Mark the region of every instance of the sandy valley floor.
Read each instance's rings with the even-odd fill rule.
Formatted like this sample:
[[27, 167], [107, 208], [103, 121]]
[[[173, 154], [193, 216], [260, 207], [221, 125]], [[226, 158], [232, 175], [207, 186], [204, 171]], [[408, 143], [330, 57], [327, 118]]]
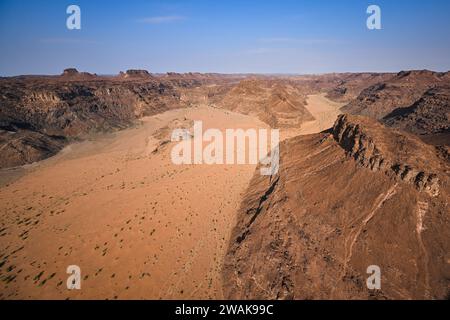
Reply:
[[[172, 111], [144, 119], [141, 126], [69, 146], [58, 155], [33, 166], [21, 177], [0, 187], [0, 299], [28, 298], [49, 299], [83, 299], [87, 298], [110, 299], [179, 299], [223, 298], [221, 283], [221, 267], [241, 197], [254, 173], [255, 165], [173, 165], [170, 158], [170, 144], [163, 143], [177, 125], [190, 126], [192, 120], [202, 120], [205, 128], [262, 128], [267, 126], [255, 118], [222, 110], [203, 107]], [[313, 133], [331, 127], [341, 107], [320, 96], [310, 96], [308, 108], [317, 120], [304, 125], [299, 132], [288, 132], [285, 136]], [[82, 290], [69, 291], [66, 287], [68, 265], [77, 265], [81, 268]]]

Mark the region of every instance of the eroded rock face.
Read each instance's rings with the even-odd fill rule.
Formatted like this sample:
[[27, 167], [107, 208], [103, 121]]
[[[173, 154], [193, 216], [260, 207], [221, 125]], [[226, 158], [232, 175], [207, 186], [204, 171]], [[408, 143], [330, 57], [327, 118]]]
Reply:
[[142, 79], [148, 78], [152, 78], [152, 76], [147, 70], [131, 69], [125, 72], [121, 72], [120, 75], [121, 77], [126, 78], [144, 78]]
[[[448, 80], [450, 75], [424, 71], [403, 72], [398, 74], [350, 73], [309, 76], [231, 75], [189, 73], [150, 74], [147, 70], [129, 70], [113, 77], [99, 76], [69, 68], [59, 76], [24, 76], [9, 78], [0, 78], [0, 130], [14, 132], [20, 129], [45, 135], [47, 140], [53, 140], [52, 136], [65, 137], [67, 142], [94, 132], [115, 130], [130, 126], [140, 117], [166, 111], [172, 108], [189, 107], [201, 105], [222, 108], [257, 117], [274, 128], [297, 128], [305, 122], [315, 120], [305, 107], [308, 94], [327, 93], [328, 97], [338, 101], [347, 101], [359, 96], [347, 106], [353, 112], [379, 117], [392, 112], [393, 108], [400, 107], [401, 112], [388, 119], [385, 123], [420, 135], [425, 141], [446, 146], [448, 139], [448, 87], [442, 86], [439, 92], [428, 88], [437, 84], [444, 85]], [[403, 108], [410, 102], [414, 102], [424, 92], [428, 92], [414, 107], [414, 111], [404, 113], [410, 108]], [[375, 157], [370, 165], [376, 167], [382, 165], [381, 160]], [[0, 158], [0, 167], [4, 167], [5, 162]], [[421, 132], [432, 132], [423, 136]]]
[[10, 131], [0, 130], [0, 143], [2, 146], [1, 154], [2, 164], [5, 167], [14, 167], [22, 165], [26, 163], [31, 163], [42, 160], [46, 158], [54, 155], [62, 149], [66, 145], [67, 141], [64, 137], [49, 136], [36, 132], [25, 130]]
[[[436, 149], [413, 136], [387, 128], [368, 117], [340, 116], [331, 132], [291, 138], [280, 145], [280, 170], [275, 177], [262, 177], [256, 172], [243, 199], [238, 214], [237, 224], [233, 232], [224, 268], [225, 293], [227, 298], [252, 299], [444, 299], [448, 297], [449, 275], [448, 261], [450, 224], [449, 217], [449, 162], [436, 154]], [[371, 290], [366, 286], [367, 268], [375, 264], [381, 268], [381, 290]], [[434, 183], [439, 183], [439, 193], [433, 192]]]
[[78, 75], [79, 73], [77, 69], [75, 68], [68, 68], [64, 70], [62, 76], [71, 76]]
[[94, 78], [96, 75], [86, 72], [80, 72], [75, 68], [66, 68], [61, 75], [62, 78], [69, 79], [75, 79], [79, 80], [90, 79]]
[[368, 87], [361, 92], [358, 97], [343, 108], [343, 111], [347, 113], [367, 116], [378, 119], [381, 119], [395, 110], [409, 107], [415, 102], [422, 97], [422, 95], [430, 89], [436, 86], [444, 86], [450, 84], [450, 73], [439, 73], [426, 70], [418, 71], [405, 71], [399, 72], [396, 76]]
[[382, 120], [386, 125], [407, 131], [417, 135], [427, 142], [434, 144], [450, 145], [450, 85], [444, 85], [435, 87], [425, 92], [421, 98], [415, 102], [409, 107], [395, 110], [383, 118]]
[[[134, 124], [141, 117], [158, 113], [174, 108], [186, 107], [186, 103], [182, 101], [179, 87], [170, 80], [164, 81], [151, 78], [122, 80], [114, 78], [92, 76], [87, 78], [75, 69], [66, 69], [63, 76], [53, 77], [28, 77], [4, 78], [0, 80], [0, 130], [4, 141], [3, 150], [9, 150], [0, 154], [0, 167], [16, 166], [41, 160], [55, 153], [65, 145], [75, 139], [84, 139], [88, 134], [122, 129]], [[194, 86], [193, 82], [185, 81], [183, 88]], [[43, 146], [47, 142], [47, 147]]]
[[359, 124], [357, 118], [353, 118], [347, 115], [340, 115], [333, 128], [333, 135], [336, 140], [342, 147], [352, 157], [362, 166], [369, 168], [374, 171], [382, 171], [388, 174], [394, 173], [397, 180], [413, 184], [419, 191], [425, 191], [432, 196], [437, 196], [439, 193], [439, 179], [436, 174], [430, 172], [426, 172], [421, 168], [414, 167], [406, 162], [402, 163], [397, 159], [396, 155], [388, 152], [385, 154], [379, 149], [370, 134], [371, 130], [378, 130], [372, 126], [366, 126], [366, 130]]
[[333, 128], [333, 135], [335, 139], [357, 162], [363, 166], [368, 167], [372, 170], [375, 171], [386, 168], [388, 163], [374, 143], [372, 138], [366, 135], [358, 124], [352, 123], [348, 121], [348, 116], [344, 115], [338, 116], [338, 118]]
[[382, 82], [390, 80], [396, 74], [384, 73], [351, 73], [344, 75], [339, 76], [339, 82], [334, 85], [331, 89], [327, 90], [327, 96], [329, 99], [341, 102], [349, 102], [358, 97], [358, 96], [364, 89]]

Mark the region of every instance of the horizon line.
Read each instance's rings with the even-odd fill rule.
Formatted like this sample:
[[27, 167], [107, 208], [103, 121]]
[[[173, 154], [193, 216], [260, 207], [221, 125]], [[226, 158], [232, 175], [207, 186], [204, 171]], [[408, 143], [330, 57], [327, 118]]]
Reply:
[[[134, 69], [128, 69], [124, 71], [120, 71], [117, 73], [99, 73], [76, 70], [80, 73], [85, 73], [100, 77], [106, 77], [119, 76], [121, 72], [125, 72], [131, 70], [147, 71], [151, 75], [167, 75], [172, 73], [181, 75], [192, 74], [209, 75], [207, 74], [228, 75], [250, 75], [273, 76], [311, 76], [335, 74], [390, 74], [402, 72], [417, 71], [428, 71], [438, 73], [448, 73], [450, 70], [441, 71], [424, 68], [402, 69], [395, 71], [335, 71], [311, 73], [303, 73], [271, 72], [207, 72], [195, 71], [179, 72], [175, 71], [157, 72], [151, 72], [146, 69], [132, 68]], [[0, 74], [0, 78], [29, 77], [44, 77], [61, 76], [63, 73], [50, 73], [46, 74], [30, 73], [28, 74], [18, 74], [4, 75]]]

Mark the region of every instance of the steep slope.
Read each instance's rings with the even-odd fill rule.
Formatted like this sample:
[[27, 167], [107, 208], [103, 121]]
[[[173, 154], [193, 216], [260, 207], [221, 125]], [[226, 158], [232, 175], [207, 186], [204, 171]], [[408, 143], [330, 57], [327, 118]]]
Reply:
[[404, 130], [415, 134], [419, 136], [427, 142], [434, 144], [441, 144], [450, 145], [450, 86], [446, 85], [433, 88], [429, 90], [417, 101], [410, 107], [398, 109], [389, 114], [382, 120], [386, 125]]
[[381, 82], [391, 79], [396, 74], [390, 73], [328, 73], [330, 74], [310, 75], [302, 75], [286, 76], [284, 80], [289, 80], [290, 84], [295, 86], [302, 94], [306, 95], [322, 93], [326, 94], [327, 98], [340, 103], [347, 103], [353, 100], [360, 94], [362, 90], [375, 84]]
[[18, 165], [36, 162], [37, 161], [43, 160], [59, 152], [68, 142], [66, 138], [57, 136], [50, 136], [37, 132], [19, 129], [15, 129], [14, 131], [0, 130], [0, 167], [14, 167]]
[[339, 102], [349, 102], [354, 99], [357, 98], [361, 91], [369, 87], [378, 83], [386, 81], [392, 78], [396, 74], [384, 73], [351, 73], [349, 74], [341, 74], [339, 80], [335, 86], [331, 90], [327, 90], [327, 97], [332, 100]]
[[394, 77], [386, 81], [380, 82], [363, 90], [358, 97], [343, 108], [343, 111], [348, 113], [369, 116], [377, 119], [381, 119], [396, 109], [409, 107], [420, 98], [426, 91], [435, 86], [450, 84], [450, 73], [439, 73], [426, 70], [420, 71], [403, 71], [399, 73]]
[[[413, 136], [390, 129], [368, 118], [341, 115], [330, 132], [292, 138], [280, 145], [280, 172], [274, 177], [263, 177], [256, 173], [242, 202], [226, 259], [223, 276], [227, 298], [274, 299], [371, 299], [443, 299], [448, 297], [450, 231], [448, 198], [449, 194], [449, 161], [437, 154], [435, 148], [425, 144]], [[366, 287], [367, 269], [371, 264], [381, 267], [381, 290], [370, 290]]]

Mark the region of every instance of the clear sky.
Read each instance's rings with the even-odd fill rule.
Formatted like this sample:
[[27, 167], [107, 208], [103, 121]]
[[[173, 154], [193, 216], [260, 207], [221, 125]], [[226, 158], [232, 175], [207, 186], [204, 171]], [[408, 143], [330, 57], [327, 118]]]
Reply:
[[[35, 74], [59, 74], [66, 67], [102, 74], [114, 74], [130, 68], [147, 69], [151, 72], [186, 71], [234, 73], [316, 73], [354, 71], [396, 71], [408, 69], [430, 69], [444, 72], [450, 69], [450, 0], [375, 0], [371, 1], [359, 0], [239, 0], [182, 0], [177, 1], [137, 0], [0, 0], [0, 75]], [[366, 26], [367, 8], [371, 3], [381, 6], [382, 30], [368, 30]], [[66, 25], [66, 9], [71, 3], [81, 7], [81, 30], [67, 30]]]

